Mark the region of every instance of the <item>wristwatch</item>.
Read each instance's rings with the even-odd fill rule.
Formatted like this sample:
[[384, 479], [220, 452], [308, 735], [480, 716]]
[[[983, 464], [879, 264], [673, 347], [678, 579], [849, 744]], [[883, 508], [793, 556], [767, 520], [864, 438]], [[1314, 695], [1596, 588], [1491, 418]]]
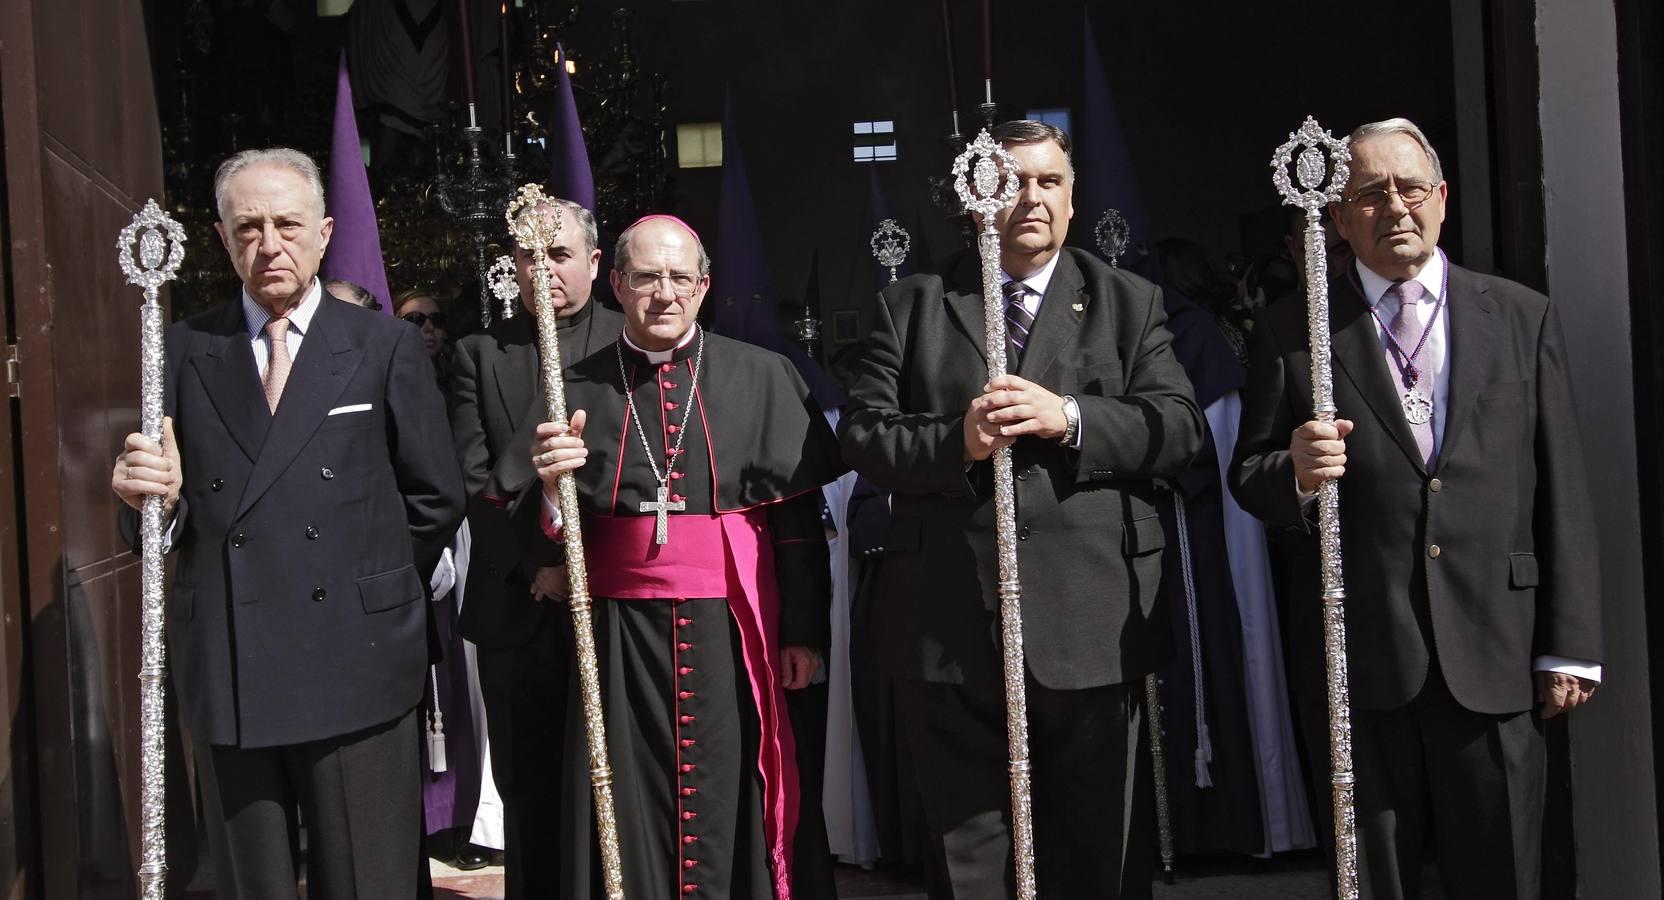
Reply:
[[1067, 447], [1074, 447], [1078, 441], [1080, 430], [1080, 416], [1078, 403], [1072, 395], [1063, 395], [1063, 410], [1066, 420], [1066, 427], [1063, 436], [1059, 439], [1059, 443]]

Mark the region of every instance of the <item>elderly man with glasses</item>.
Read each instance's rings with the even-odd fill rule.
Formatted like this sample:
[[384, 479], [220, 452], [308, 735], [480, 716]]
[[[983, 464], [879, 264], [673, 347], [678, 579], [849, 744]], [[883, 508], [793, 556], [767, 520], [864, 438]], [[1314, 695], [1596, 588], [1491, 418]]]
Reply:
[[[787, 693], [809, 685], [829, 641], [830, 572], [819, 489], [843, 473], [835, 438], [805, 383], [785, 356], [705, 332], [695, 320], [711, 282], [709, 258], [693, 230], [675, 218], [656, 214], [629, 226], [618, 239], [611, 281], [626, 318], [621, 339], [568, 369], [570, 427], [541, 424], [529, 452], [544, 483], [516, 508], [521, 527], [559, 543], [567, 526], [583, 528], [626, 892], [629, 896], [757, 900], [829, 896], [830, 884], [794, 883], [794, 851], [804, 872], [827, 870], [808, 854], [826, 852], [817, 816], [799, 816], [798, 753], [788, 716]], [[600, 897], [583, 721], [569, 715], [564, 746], [562, 898]], [[556, 478], [574, 472], [583, 521], [561, 522], [554, 504]]]
[[1602, 676], [1598, 556], [1561, 325], [1549, 299], [1521, 285], [1457, 267], [1437, 245], [1450, 191], [1433, 147], [1413, 122], [1394, 118], [1354, 130], [1350, 182], [1331, 214], [1357, 260], [1333, 273], [1330, 288], [1335, 397], [1341, 420], [1328, 424], [1314, 420], [1305, 304], [1274, 305], [1256, 329], [1230, 487], [1246, 511], [1294, 534], [1293, 588], [1287, 600], [1293, 677], [1313, 761], [1329, 758], [1314, 492], [1326, 480], [1340, 479], [1360, 880], [1365, 898], [1417, 897], [1429, 830], [1447, 897], [1537, 898], [1545, 784], [1543, 721], [1586, 703]]

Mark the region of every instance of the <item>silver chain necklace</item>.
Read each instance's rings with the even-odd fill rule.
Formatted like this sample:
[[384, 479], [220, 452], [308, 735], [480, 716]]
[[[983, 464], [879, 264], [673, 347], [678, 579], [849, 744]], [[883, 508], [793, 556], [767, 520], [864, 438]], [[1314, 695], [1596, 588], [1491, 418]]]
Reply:
[[651, 445], [648, 440], [633, 401], [633, 390], [624, 360], [622, 335], [615, 346], [628, 411], [642, 444], [646, 458], [658, 485], [655, 501], [642, 501], [639, 506], [640, 513], [655, 513], [655, 544], [663, 545], [668, 543], [668, 513], [672, 511], [685, 511], [686, 500], [670, 501], [668, 484], [681, 455], [681, 451], [688, 432], [687, 427], [694, 404], [693, 398], [702, 364], [703, 349], [705, 344], [703, 330], [700, 328], [690, 384], [690, 400], [687, 404], [674, 446], [668, 455], [665, 471], [661, 474]]

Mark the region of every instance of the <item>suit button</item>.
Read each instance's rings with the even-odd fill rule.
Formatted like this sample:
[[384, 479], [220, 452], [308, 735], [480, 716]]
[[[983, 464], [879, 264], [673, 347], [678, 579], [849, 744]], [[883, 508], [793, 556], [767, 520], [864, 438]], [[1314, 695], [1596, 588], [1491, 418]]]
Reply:
[[315, 540], [319, 537], [319, 533], [315, 526], [308, 525], [305, 530], [306, 537], [310, 540]]
[[1017, 472], [1016, 477], [1018, 481], [1026, 480], [1029, 474], [1027, 469], [1024, 469]]
[[335, 478], [332, 468], [325, 467], [320, 470], [320, 474], [323, 479], [328, 480]]
[[327, 594], [326, 589], [318, 587], [313, 590], [311, 597], [314, 602], [321, 602], [326, 598]]
[[1029, 526], [1024, 526], [1018, 530], [1018, 539], [1025, 542], [1029, 537], [1031, 532]]
[[1435, 477], [1430, 480], [1428, 484], [1429, 491], [1438, 492], [1442, 489], [1442, 483], [1440, 479]]
[[215, 478], [211, 481], [210, 486], [211, 490], [217, 492], [222, 490], [224, 486], [224, 482], [223, 478]]
[[1436, 544], [1430, 544], [1427, 549], [1427, 554], [1429, 558], [1434, 559], [1438, 558], [1441, 553], [1441, 548]]
[[232, 538], [232, 544], [234, 548], [241, 548], [245, 544], [247, 539], [245, 534], [241, 532], [236, 532]]

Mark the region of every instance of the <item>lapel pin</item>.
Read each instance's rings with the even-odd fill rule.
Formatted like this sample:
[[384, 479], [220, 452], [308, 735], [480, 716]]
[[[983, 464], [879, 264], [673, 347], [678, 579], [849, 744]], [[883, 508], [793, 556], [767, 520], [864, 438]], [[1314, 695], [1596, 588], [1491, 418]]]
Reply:
[[1073, 311], [1078, 312], [1083, 312], [1085, 308], [1084, 303], [1076, 303], [1072, 304]]

